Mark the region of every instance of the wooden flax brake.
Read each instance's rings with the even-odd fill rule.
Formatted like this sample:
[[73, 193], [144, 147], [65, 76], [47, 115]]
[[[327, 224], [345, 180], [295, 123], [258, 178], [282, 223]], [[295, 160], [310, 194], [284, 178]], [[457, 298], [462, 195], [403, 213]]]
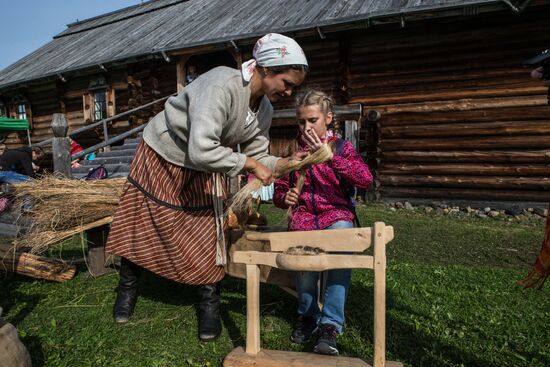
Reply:
[[[246, 349], [238, 347], [225, 357], [223, 367], [270, 366], [309, 367], [307, 366], [324, 367], [332, 366], [367, 367], [372, 365], [357, 358], [335, 357], [306, 353], [264, 350], [260, 349], [260, 319], [259, 296], [260, 274], [259, 265], [265, 265], [276, 268], [294, 271], [319, 271], [348, 268], [365, 268], [374, 270], [374, 354], [372, 367], [399, 367], [402, 363], [385, 361], [385, 324], [386, 258], [385, 247], [394, 237], [393, 227], [377, 221], [373, 227], [328, 230], [258, 233], [246, 233], [247, 239], [253, 241], [268, 241], [270, 252], [252, 251], [236, 251], [233, 256], [233, 262], [246, 264], [247, 298], [247, 324]], [[297, 246], [306, 246], [317, 247], [327, 252], [317, 255], [293, 255], [284, 253], [287, 249]], [[373, 257], [360, 254], [373, 245]], [[330, 254], [330, 252], [352, 252], [356, 254]]]

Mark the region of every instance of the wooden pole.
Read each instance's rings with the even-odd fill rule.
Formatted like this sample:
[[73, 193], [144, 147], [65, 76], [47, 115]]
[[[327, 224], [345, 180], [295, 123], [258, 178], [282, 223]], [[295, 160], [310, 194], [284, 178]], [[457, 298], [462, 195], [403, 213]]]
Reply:
[[259, 305], [260, 299], [259, 300], [260, 273], [259, 266], [254, 264], [252, 265], [247, 264], [246, 266], [247, 278], [247, 326], [246, 349], [246, 354], [257, 355], [260, 350], [260, 309]]
[[54, 168], [54, 172], [59, 174], [67, 178], [71, 178], [71, 173], [70, 168], [71, 164], [70, 145], [70, 140], [67, 136], [68, 128], [68, 123], [64, 114], [55, 113], [57, 114], [53, 114], [53, 119], [51, 127], [54, 135], [52, 143], [53, 158]]
[[374, 276], [374, 348], [373, 367], [385, 367], [385, 331], [386, 327], [385, 323], [386, 311], [386, 256], [385, 251], [386, 237], [385, 224], [381, 222], [374, 222], [373, 238]]

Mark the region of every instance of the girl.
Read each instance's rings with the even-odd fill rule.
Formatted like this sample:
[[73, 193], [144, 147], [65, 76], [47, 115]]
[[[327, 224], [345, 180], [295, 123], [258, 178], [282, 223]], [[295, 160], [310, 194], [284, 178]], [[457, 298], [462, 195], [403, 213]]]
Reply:
[[[310, 91], [302, 94], [296, 99], [297, 116], [299, 127], [298, 146], [301, 151], [315, 151], [325, 143], [329, 143], [333, 149], [334, 155], [331, 161], [311, 166], [305, 172], [304, 184], [301, 191], [294, 187], [300, 173], [294, 171], [286, 177], [275, 182], [274, 204], [282, 208], [292, 207], [289, 230], [311, 230], [353, 228], [354, 212], [349, 196], [344, 188], [346, 184], [366, 188], [372, 183], [372, 176], [368, 167], [354, 149], [350, 142], [339, 139], [329, 127], [333, 122], [333, 102], [325, 93], [318, 91]], [[323, 310], [319, 309], [317, 301], [319, 272], [300, 272], [295, 276], [298, 294], [298, 317], [290, 340], [297, 343], [306, 343], [318, 327], [320, 333], [313, 352], [324, 354], [337, 355], [336, 335], [342, 332], [344, 323], [344, 306], [351, 278], [351, 269], [328, 270]]]
[[[268, 155], [268, 135], [273, 109], [271, 103], [291, 95], [294, 88], [303, 82], [309, 65], [302, 50], [293, 39], [274, 33], [263, 37], [255, 44], [252, 60], [244, 63], [241, 70], [219, 66], [201, 75], [176, 96], [167, 99], [164, 110], [150, 121], [137, 148], [109, 234], [106, 251], [121, 257], [120, 278], [112, 315], [117, 323], [127, 323], [132, 315], [137, 298], [138, 278], [142, 268], [179, 283], [199, 285], [199, 338], [204, 341], [215, 340], [221, 332], [219, 281], [224, 277], [225, 254], [223, 208], [225, 193], [223, 174], [234, 177], [244, 169], [252, 173], [265, 184], [271, 184], [273, 170], [285, 160]], [[238, 143], [242, 148], [242, 153], [233, 152]]]

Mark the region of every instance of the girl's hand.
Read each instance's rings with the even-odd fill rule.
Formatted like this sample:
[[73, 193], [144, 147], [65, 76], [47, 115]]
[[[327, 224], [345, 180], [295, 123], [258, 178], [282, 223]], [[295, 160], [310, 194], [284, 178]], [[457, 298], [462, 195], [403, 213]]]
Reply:
[[302, 137], [303, 135], [303, 141], [308, 145], [309, 149], [310, 152], [314, 152], [323, 147], [323, 143], [316, 133], [313, 129], [305, 129], [303, 132]]
[[291, 188], [286, 194], [284, 200], [285, 205], [289, 206], [294, 206], [298, 201], [299, 193], [297, 189], [298, 188]]

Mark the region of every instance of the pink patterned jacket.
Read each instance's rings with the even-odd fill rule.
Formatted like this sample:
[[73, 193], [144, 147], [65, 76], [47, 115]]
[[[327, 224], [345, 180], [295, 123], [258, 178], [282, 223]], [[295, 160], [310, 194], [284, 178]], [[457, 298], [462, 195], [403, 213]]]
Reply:
[[[344, 141], [340, 156], [335, 154], [331, 161], [311, 166], [306, 171], [305, 181], [298, 202], [292, 211], [289, 223], [289, 230], [307, 230], [324, 229], [338, 221], [343, 220], [353, 222], [354, 216], [351, 210], [348, 196], [344, 191], [341, 179], [354, 186], [361, 188], [366, 188], [372, 183], [373, 179], [368, 166], [357, 153], [349, 141]], [[285, 195], [290, 187], [294, 187], [298, 177], [298, 172], [292, 172], [275, 183], [273, 202], [277, 207], [287, 208], [284, 202]], [[306, 149], [298, 138], [302, 150]]]

